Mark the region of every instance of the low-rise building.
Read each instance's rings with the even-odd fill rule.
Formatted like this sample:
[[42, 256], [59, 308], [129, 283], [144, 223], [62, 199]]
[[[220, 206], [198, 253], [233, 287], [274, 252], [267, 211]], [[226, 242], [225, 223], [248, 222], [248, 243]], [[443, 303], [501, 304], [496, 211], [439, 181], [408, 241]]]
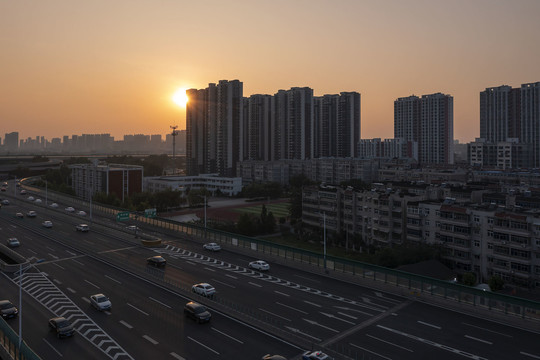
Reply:
[[201, 174], [196, 176], [170, 176], [148, 177], [144, 178], [144, 188], [146, 191], [155, 192], [163, 191], [168, 189], [182, 192], [184, 196], [188, 189], [200, 189], [204, 188], [211, 192], [214, 196], [217, 192], [229, 196], [233, 196], [242, 191], [242, 178], [238, 177], [231, 178], [227, 177], [221, 177], [217, 174]]

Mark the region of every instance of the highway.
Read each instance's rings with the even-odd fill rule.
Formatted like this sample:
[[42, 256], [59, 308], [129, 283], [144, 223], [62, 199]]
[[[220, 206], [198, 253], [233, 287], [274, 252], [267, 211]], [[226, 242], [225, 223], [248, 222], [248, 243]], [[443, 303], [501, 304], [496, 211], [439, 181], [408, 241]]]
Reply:
[[[63, 210], [71, 204], [61, 204], [55, 209], [27, 200], [28, 196], [8, 197], [11, 203], [0, 208], [1, 242], [16, 236], [22, 243], [15, 251], [27, 258], [40, 259], [23, 277], [23, 339], [44, 359], [76, 358], [81, 359], [109, 358], [128, 359], [260, 359], [265, 353], [279, 354], [293, 360], [307, 347], [315, 349], [321, 344], [351, 359], [410, 359], [427, 358], [454, 359], [540, 359], [539, 333], [532, 332], [409, 300], [390, 294], [273, 263], [268, 274], [248, 269], [248, 263], [255, 259], [228, 249], [217, 252], [203, 251], [201, 240], [185, 236], [172, 236], [153, 227], [143, 228], [142, 232], [161, 237], [163, 245], [156, 248], [145, 248], [126, 227], [127, 223], [120, 224], [96, 213], [89, 233], [75, 232], [75, 225], [91, 220]], [[66, 312], [76, 324], [77, 334], [71, 339], [58, 339], [47, 329], [47, 319]], [[183, 316], [183, 306], [192, 299], [209, 306], [213, 318], [209, 324], [198, 324]], [[1, 297], [18, 304], [18, 276], [0, 275]], [[112, 311], [99, 312], [89, 305], [89, 296], [96, 293], [105, 293], [113, 303]], [[218, 289], [214, 299], [206, 299], [190, 292], [191, 285], [206, 281]], [[167, 259], [166, 268], [158, 269], [146, 265], [146, 257], [160, 254]], [[37, 211], [37, 218], [16, 218], [15, 212]], [[41, 225], [44, 220], [53, 221], [53, 228], [46, 228]], [[9, 323], [18, 331], [18, 320], [10, 319]]]

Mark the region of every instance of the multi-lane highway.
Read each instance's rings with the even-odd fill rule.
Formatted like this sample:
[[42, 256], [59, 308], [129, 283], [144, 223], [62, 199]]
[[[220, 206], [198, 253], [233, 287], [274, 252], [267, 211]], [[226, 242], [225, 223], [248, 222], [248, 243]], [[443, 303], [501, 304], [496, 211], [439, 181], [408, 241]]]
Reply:
[[[63, 210], [71, 204], [61, 204], [55, 209], [17, 195], [0, 209], [1, 242], [16, 236], [22, 245], [14, 250], [26, 258], [39, 259], [23, 276], [22, 332], [24, 340], [44, 359], [74, 358], [83, 359], [109, 358], [120, 359], [260, 359], [265, 353], [280, 354], [290, 359], [297, 357], [306, 348], [316, 349], [323, 345], [343, 358], [378, 359], [412, 359], [425, 358], [456, 359], [540, 359], [540, 334], [435, 307], [371, 289], [272, 263], [270, 271], [265, 275], [247, 268], [248, 263], [254, 259], [226, 248], [219, 252], [205, 252], [200, 239], [160, 234], [157, 228], [142, 228], [143, 232], [161, 237], [163, 245], [156, 248], [145, 248], [126, 227], [96, 213], [89, 233], [75, 231], [75, 226], [90, 219]], [[198, 324], [184, 317], [183, 306], [190, 300], [199, 300], [209, 306], [213, 318], [209, 324]], [[78, 332], [72, 339], [57, 339], [47, 326], [47, 319], [59, 315], [70, 317]], [[18, 303], [18, 275], [0, 275], [0, 297]], [[203, 299], [189, 291], [192, 284], [206, 281], [218, 289], [214, 300]], [[104, 293], [112, 300], [112, 311], [100, 312], [91, 307], [89, 297], [96, 293]], [[160, 254], [168, 260], [163, 270], [146, 265], [146, 257]], [[37, 218], [16, 218], [15, 212], [37, 211]], [[42, 227], [43, 220], [53, 221], [53, 228]], [[10, 319], [9, 323], [18, 331], [18, 320]]]

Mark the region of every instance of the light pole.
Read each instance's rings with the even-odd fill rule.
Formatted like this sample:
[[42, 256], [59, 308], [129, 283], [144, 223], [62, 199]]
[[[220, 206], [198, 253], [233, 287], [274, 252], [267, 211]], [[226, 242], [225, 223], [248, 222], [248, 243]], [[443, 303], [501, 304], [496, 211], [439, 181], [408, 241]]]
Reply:
[[20, 351], [21, 348], [22, 340], [22, 275], [23, 277], [22, 262], [20, 265], [19, 286], [19, 341], [18, 345]]
[[205, 240], [207, 237], [207, 220], [206, 209], [207, 205], [206, 198], [206, 193], [204, 196], [204, 219], [205, 235]]
[[324, 210], [323, 213], [323, 261], [325, 273], [327, 271], [326, 254], [326, 214]]
[[48, 197], [48, 183], [46, 179], [45, 181], [46, 186], [45, 199], [45, 204], [47, 207]]

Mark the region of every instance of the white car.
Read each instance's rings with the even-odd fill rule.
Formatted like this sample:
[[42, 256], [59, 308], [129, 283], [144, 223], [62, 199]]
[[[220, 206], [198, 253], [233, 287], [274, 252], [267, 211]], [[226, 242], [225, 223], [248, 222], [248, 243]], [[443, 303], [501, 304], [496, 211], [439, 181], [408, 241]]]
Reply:
[[91, 296], [90, 297], [90, 302], [92, 306], [98, 310], [102, 311], [107, 310], [111, 310], [112, 308], [112, 304], [108, 297], [107, 297], [103, 294], [96, 294]]
[[42, 203], [42, 200], [41, 199], [37, 199], [36, 198], [35, 203], [40, 204]]
[[324, 353], [320, 351], [316, 351], [310, 352], [312, 351], [307, 351], [302, 354], [302, 360], [331, 360], [331, 358], [327, 355]]
[[76, 225], [76, 230], [79, 231], [84, 232], [88, 232], [89, 230], [89, 226], [86, 224], [78, 224], [80, 225]]
[[270, 268], [269, 264], [264, 261], [260, 260], [256, 260], [258, 261], [253, 261], [249, 263], [249, 268], [261, 271], [268, 271]]
[[1, 201], [2, 205], [9, 205], [10, 204], [9, 200], [5, 199]]
[[140, 230], [140, 228], [138, 228], [138, 227], [134, 225], [129, 225], [131, 226], [127, 226], [126, 229], [127, 230], [131, 232], [136, 232]]
[[29, 201], [34, 201], [35, 200], [33, 196], [30, 196], [26, 199]]
[[86, 216], [86, 212], [81, 210], [82, 211], [78, 211], [77, 214], [77, 215], [82, 216]]
[[21, 196], [22, 195], [25, 195], [27, 193], [26, 190], [25, 191], [24, 189], [20, 191]]
[[65, 211], [69, 212], [73, 212], [76, 210], [72, 207], [67, 207], [66, 206]]
[[28, 217], [36, 217], [37, 215], [37, 213], [35, 211], [31, 210], [32, 211], [28, 211], [26, 215]]
[[20, 246], [20, 243], [18, 239], [16, 238], [9, 238], [7, 241], [7, 245], [10, 247], [16, 247]]
[[51, 221], [47, 220], [43, 222], [42, 225], [47, 228], [52, 228], [53, 224]]
[[58, 204], [57, 203], [53, 203], [49, 205], [51, 206], [50, 207], [54, 208], [58, 208]]
[[200, 295], [206, 296], [210, 296], [214, 295], [216, 291], [214, 287], [207, 283], [200, 283], [192, 286], [192, 291]]
[[221, 250], [221, 248], [219, 244], [215, 243], [207, 243], [203, 245], [204, 250], [217, 251]]

